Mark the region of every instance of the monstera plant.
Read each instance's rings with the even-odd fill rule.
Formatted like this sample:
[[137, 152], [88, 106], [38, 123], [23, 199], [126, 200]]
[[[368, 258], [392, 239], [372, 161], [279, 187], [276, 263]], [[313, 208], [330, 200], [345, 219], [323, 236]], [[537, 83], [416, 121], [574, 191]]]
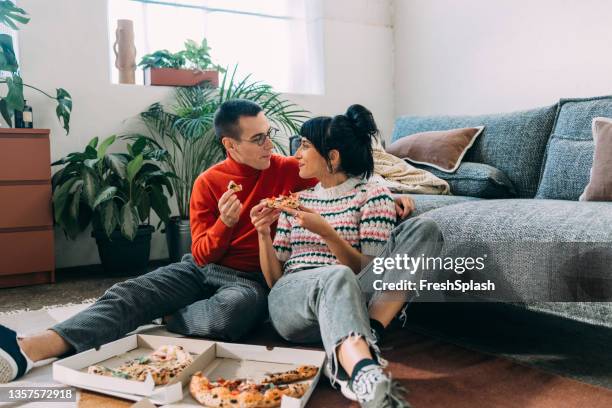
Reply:
[[[55, 97], [33, 86], [24, 83], [20, 75], [19, 67], [13, 45], [12, 37], [7, 34], [0, 34], [0, 71], [6, 71], [11, 75], [0, 79], [0, 84], [6, 84], [6, 95], [0, 97], [0, 113], [9, 126], [12, 126], [12, 117], [14, 111], [23, 111], [25, 105], [23, 91], [25, 87], [33, 89], [56, 101], [57, 105], [56, 110], [56, 114], [68, 135], [69, 129], [70, 116], [72, 109], [72, 99], [70, 94], [63, 88], [57, 88]], [[26, 13], [23, 9], [16, 7], [12, 1], [8, 0], [0, 0], [0, 24], [14, 30], [19, 30], [18, 24], [27, 24], [30, 20]]]
[[[92, 139], [83, 152], [71, 153], [51, 165], [65, 165], [54, 175], [52, 180], [53, 190], [54, 217], [56, 222], [64, 231], [68, 238], [74, 239], [92, 223], [93, 235], [96, 239], [103, 266], [110, 271], [125, 270], [131, 268], [141, 270], [146, 267], [149, 255], [151, 235], [154, 229], [150, 224], [151, 209], [156, 213], [160, 220], [158, 227], [169, 220], [170, 210], [164, 188], [171, 197], [174, 192], [170, 180], [176, 176], [172, 173], [161, 169], [158, 162], [168, 154], [165, 150], [152, 148], [144, 138], [136, 139], [133, 144], [127, 144], [127, 153], [108, 153], [108, 148], [116, 141], [116, 136], [110, 136], [100, 143], [97, 137]], [[137, 254], [125, 252], [131, 247], [142, 250]], [[138, 265], [134, 266], [137, 257]]]

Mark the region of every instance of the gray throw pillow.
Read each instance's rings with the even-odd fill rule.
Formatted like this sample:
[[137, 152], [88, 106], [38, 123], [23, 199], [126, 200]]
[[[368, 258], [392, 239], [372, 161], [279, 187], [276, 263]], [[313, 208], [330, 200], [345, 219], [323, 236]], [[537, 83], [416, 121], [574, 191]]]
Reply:
[[498, 169], [487, 164], [470, 162], [463, 162], [459, 167], [455, 173], [448, 173], [418, 165], [416, 167], [422, 168], [429, 171], [436, 176], [441, 178], [449, 183], [451, 194], [458, 196], [464, 196], [493, 199], [510, 198], [516, 197], [517, 193], [513, 184], [505, 173]]
[[590, 174], [590, 180], [584, 191], [580, 197], [580, 201], [612, 201], [612, 118], [594, 117], [592, 124], [592, 132], [595, 145], [593, 163]]

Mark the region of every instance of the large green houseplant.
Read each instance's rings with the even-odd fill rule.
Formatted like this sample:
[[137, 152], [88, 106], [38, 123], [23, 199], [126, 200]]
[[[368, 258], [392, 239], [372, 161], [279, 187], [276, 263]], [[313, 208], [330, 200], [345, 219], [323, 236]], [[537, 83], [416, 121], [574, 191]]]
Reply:
[[282, 135], [272, 139], [277, 151], [283, 154], [287, 153], [287, 136], [298, 133], [300, 127], [308, 112], [303, 110], [293, 103], [283, 98], [268, 85], [251, 80], [249, 76], [238, 80], [236, 67], [230, 72], [226, 72], [218, 89], [205, 86], [176, 89], [176, 102], [168, 108], [157, 102], [139, 115], [149, 131], [147, 135], [127, 135], [126, 138], [134, 140], [145, 137], [152, 148], [165, 150], [169, 153], [162, 160], [164, 169], [178, 176], [170, 180], [176, 193], [179, 216], [172, 217], [166, 229], [170, 257], [173, 262], [179, 260], [181, 255], [190, 251], [191, 241], [189, 223], [189, 207], [192, 187], [199, 174], [225, 157], [224, 149], [215, 136], [213, 124], [214, 115], [217, 109], [223, 102], [234, 99], [248, 99], [261, 105], [272, 125], [280, 129]]
[[96, 240], [103, 267], [109, 272], [143, 272], [146, 268], [149, 257], [151, 235], [154, 229], [150, 224], [150, 214], [152, 209], [162, 221], [169, 221], [170, 210], [164, 187], [171, 197], [174, 192], [170, 181], [174, 176], [171, 172], [162, 171], [158, 163], [168, 153], [159, 149], [153, 149], [145, 139], [136, 139], [133, 144], [128, 144], [126, 153], [109, 153], [108, 149], [116, 140], [116, 136], [110, 136], [100, 143], [97, 137], [92, 139], [83, 152], [71, 153], [52, 164], [65, 166], [54, 174], [52, 181], [53, 189], [54, 219], [63, 230], [68, 238], [73, 239], [91, 224], [94, 225], [92, 235]]
[[[12, 127], [12, 118], [14, 111], [23, 111], [25, 105], [23, 91], [25, 87], [31, 88], [56, 101], [57, 103], [56, 114], [68, 135], [70, 116], [72, 109], [72, 99], [70, 94], [63, 88], [57, 88], [55, 97], [33, 86], [24, 83], [20, 75], [19, 68], [13, 45], [12, 37], [7, 34], [0, 34], [0, 71], [10, 72], [10, 76], [0, 79], [0, 84], [6, 84], [7, 91], [5, 96], [0, 96], [0, 113], [9, 126]], [[0, 0], [0, 24], [15, 30], [19, 29], [18, 24], [27, 24], [30, 20], [24, 10], [15, 6], [13, 2], [9, 0]]]

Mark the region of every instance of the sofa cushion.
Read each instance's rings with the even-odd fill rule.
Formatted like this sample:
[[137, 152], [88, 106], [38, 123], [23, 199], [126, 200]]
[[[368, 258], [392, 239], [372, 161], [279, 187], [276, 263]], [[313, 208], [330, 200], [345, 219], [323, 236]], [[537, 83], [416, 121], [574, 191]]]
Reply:
[[[500, 200], [483, 200], [462, 203], [429, 211], [419, 217], [435, 220], [444, 235], [443, 257], [485, 257], [485, 268], [480, 271], [471, 271], [462, 275], [462, 279], [491, 280], [496, 283], [496, 293], [483, 295], [494, 300], [523, 302], [544, 301], [610, 301], [612, 297], [612, 277], [609, 266], [612, 262], [612, 208], [611, 202], [580, 202], [557, 200], [504, 199]], [[441, 279], [458, 278], [451, 270], [447, 275], [439, 274]]]
[[409, 161], [414, 164], [422, 164], [441, 171], [451, 173], [456, 171], [467, 151], [473, 144], [484, 128], [480, 127], [471, 128], [453, 129], [441, 131], [432, 131], [408, 135], [399, 139], [393, 143], [386, 149], [388, 153]]
[[411, 196], [415, 201], [415, 210], [411, 216], [416, 216], [435, 209], [468, 201], [475, 201], [479, 199], [473, 197], [438, 195], [416, 194], [411, 194]]
[[449, 183], [452, 194], [458, 196], [467, 196], [483, 198], [510, 198], [516, 196], [516, 191], [510, 179], [500, 170], [486, 164], [470, 162], [463, 162], [455, 173], [451, 174], [422, 166], [417, 166], [427, 170], [436, 176], [441, 178]]
[[594, 145], [591, 128], [593, 118], [599, 116], [612, 116], [612, 96], [604, 96], [603, 97], [572, 99], [562, 99], [559, 104], [559, 108], [552, 135], [547, 146], [541, 178], [536, 197], [551, 199], [578, 200], [588, 182], [593, 160]]
[[518, 197], [524, 198], [533, 197], [536, 193], [544, 151], [553, 125], [557, 109], [556, 105], [512, 113], [493, 114], [473, 116], [406, 116], [400, 117], [396, 120], [393, 136], [394, 141], [406, 135], [428, 131], [481, 126], [485, 126], [485, 129], [465, 156], [464, 161], [483, 163], [490, 165], [504, 172], [512, 182], [517, 192]]

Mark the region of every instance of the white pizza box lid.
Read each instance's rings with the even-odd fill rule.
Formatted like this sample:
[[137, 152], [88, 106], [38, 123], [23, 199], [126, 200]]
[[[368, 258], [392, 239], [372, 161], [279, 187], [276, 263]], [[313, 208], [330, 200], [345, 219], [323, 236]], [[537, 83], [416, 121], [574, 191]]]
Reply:
[[[134, 401], [141, 401], [146, 396], [151, 403], [172, 407], [201, 407], [192, 397], [187, 389], [183, 398], [182, 386], [188, 384], [192, 374], [200, 371], [213, 380], [222, 377], [227, 379], [244, 378], [259, 381], [268, 373], [290, 370], [300, 365], [313, 365], [318, 367], [319, 371], [313, 379], [309, 380], [310, 386], [305, 395], [300, 399], [284, 396], [281, 402], [281, 408], [301, 408], [305, 406], [318, 382], [325, 359], [325, 353], [321, 351], [227, 343], [171, 337], [146, 335], [133, 335], [106, 345], [97, 350], [89, 350], [56, 362], [53, 368], [53, 378], [57, 381], [70, 385]], [[154, 387], [153, 380], [142, 382], [85, 373], [88, 366], [100, 363], [112, 367], [117, 366], [129, 359], [148, 354], [153, 349], [166, 344], [182, 345], [187, 351], [199, 355], [170, 385]]]

